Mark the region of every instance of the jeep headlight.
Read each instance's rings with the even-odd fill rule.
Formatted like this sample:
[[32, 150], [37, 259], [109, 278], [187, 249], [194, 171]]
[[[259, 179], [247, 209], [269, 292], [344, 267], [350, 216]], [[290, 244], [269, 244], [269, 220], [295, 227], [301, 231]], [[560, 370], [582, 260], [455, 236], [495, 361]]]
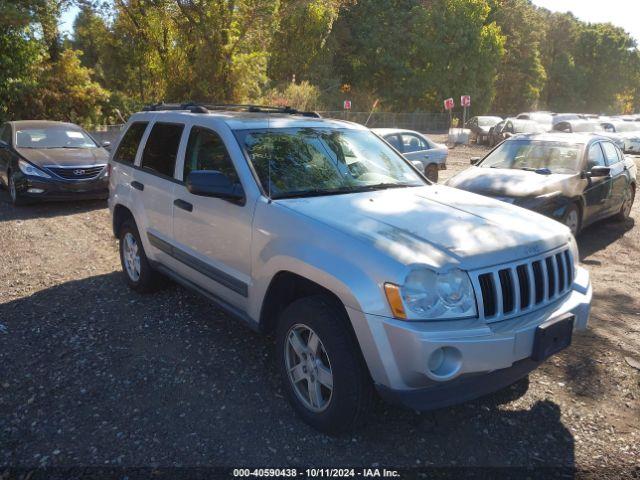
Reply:
[[[387, 296], [395, 315], [404, 318], [419, 320], [434, 320], [476, 317], [477, 313], [474, 291], [468, 274], [462, 270], [454, 269], [444, 272], [437, 272], [424, 268], [412, 270], [407, 276], [403, 285], [397, 288], [395, 297], [389, 294], [389, 284], [385, 285]], [[405, 314], [404, 317], [397, 314], [399, 307], [393, 303], [402, 302], [402, 310]]]

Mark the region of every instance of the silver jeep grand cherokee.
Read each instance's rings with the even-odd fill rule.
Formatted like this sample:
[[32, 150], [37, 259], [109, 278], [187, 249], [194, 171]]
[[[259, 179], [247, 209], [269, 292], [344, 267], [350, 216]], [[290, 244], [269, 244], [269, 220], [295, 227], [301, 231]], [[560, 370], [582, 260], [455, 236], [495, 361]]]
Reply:
[[204, 295], [254, 329], [275, 335], [277, 360], [288, 398], [304, 420], [319, 430], [332, 433], [351, 429], [363, 420], [375, 391], [387, 400], [417, 409], [432, 409], [469, 400], [505, 387], [528, 374], [549, 356], [570, 345], [573, 331], [587, 327], [592, 293], [588, 273], [578, 266], [577, 246], [567, 227], [538, 214], [481, 196], [430, 183], [408, 161], [363, 126], [284, 108], [183, 105], [161, 105], [133, 115], [110, 161], [110, 205], [126, 281], [137, 292], [153, 291], [166, 276]]

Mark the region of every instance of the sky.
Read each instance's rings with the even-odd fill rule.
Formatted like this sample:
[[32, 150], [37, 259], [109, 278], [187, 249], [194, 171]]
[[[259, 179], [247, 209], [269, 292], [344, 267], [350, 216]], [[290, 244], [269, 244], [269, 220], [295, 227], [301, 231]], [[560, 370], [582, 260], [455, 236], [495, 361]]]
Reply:
[[633, 36], [640, 45], [640, 0], [533, 0], [534, 4], [555, 12], [565, 12], [570, 11], [579, 19], [592, 23], [601, 23], [608, 22], [623, 28]]
[[[589, 22], [609, 22], [630, 32], [640, 46], [640, 0], [533, 0], [533, 4], [558, 12], [572, 12], [577, 18]], [[72, 32], [73, 21], [78, 11], [77, 7], [66, 11], [62, 18], [61, 31], [67, 34]]]

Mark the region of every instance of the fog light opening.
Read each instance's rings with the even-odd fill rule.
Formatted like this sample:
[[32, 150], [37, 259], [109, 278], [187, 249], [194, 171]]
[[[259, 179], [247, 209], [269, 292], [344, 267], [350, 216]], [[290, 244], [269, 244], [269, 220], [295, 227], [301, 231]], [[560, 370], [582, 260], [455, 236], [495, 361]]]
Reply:
[[446, 346], [447, 347], [441, 347], [433, 351], [429, 357], [427, 366], [430, 374], [434, 377], [440, 379], [446, 379], [452, 377], [460, 370], [462, 361], [462, 356], [459, 350], [455, 348]]
[[44, 190], [39, 188], [29, 188], [27, 191], [28, 193], [39, 194], [44, 192]]

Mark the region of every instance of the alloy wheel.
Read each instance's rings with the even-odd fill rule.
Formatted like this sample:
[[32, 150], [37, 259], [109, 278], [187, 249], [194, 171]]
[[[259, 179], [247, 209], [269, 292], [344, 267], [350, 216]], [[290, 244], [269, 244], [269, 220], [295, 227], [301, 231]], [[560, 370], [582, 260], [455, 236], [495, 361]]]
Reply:
[[129, 278], [136, 283], [140, 277], [140, 257], [139, 248], [135, 237], [131, 232], [127, 232], [123, 239], [122, 253], [123, 255], [124, 265]]
[[325, 348], [318, 335], [309, 327], [303, 324], [295, 324], [288, 332], [284, 347], [285, 364], [290, 382], [297, 397], [306, 408], [314, 412], [321, 412], [327, 409], [331, 402], [333, 391], [333, 375], [329, 358]]

